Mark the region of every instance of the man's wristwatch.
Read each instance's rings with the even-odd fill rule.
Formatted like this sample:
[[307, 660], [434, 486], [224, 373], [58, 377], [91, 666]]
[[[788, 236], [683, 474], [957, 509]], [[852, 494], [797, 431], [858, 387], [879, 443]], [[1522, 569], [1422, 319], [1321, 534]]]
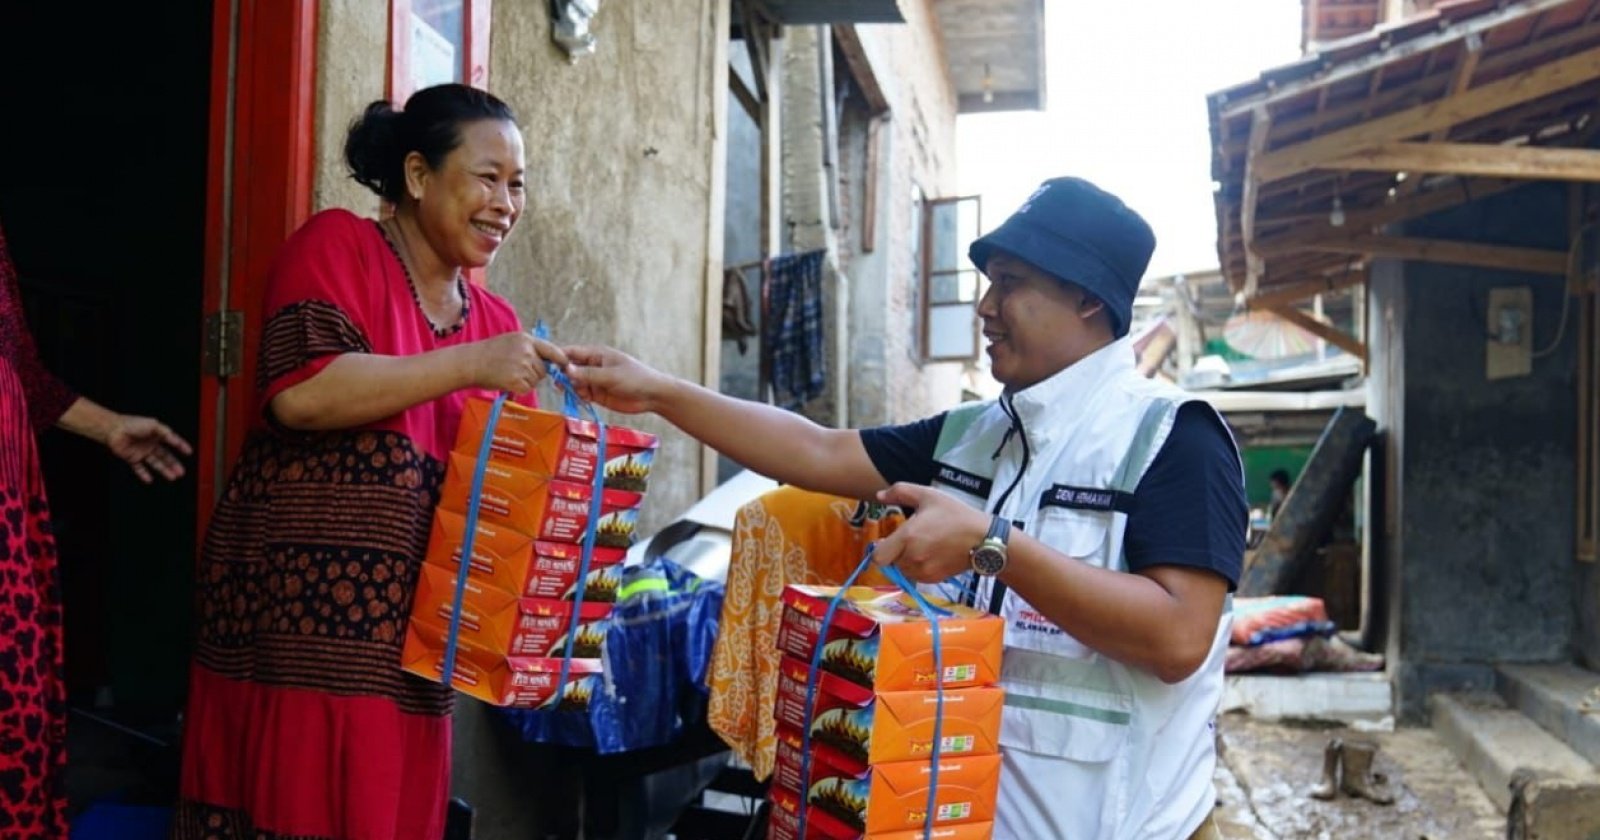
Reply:
[[970, 550], [970, 561], [972, 570], [979, 576], [992, 577], [1002, 572], [1007, 562], [1007, 544], [1011, 527], [1009, 521], [1000, 516], [994, 516], [989, 529], [984, 539]]

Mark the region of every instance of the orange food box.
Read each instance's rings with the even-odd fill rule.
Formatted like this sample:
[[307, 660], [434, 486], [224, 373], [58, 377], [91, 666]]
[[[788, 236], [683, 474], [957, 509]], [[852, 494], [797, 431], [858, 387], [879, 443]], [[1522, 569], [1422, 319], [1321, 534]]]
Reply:
[[[576, 544], [538, 541], [509, 527], [485, 522], [480, 519], [474, 544], [470, 578], [525, 597], [574, 600], [582, 549]], [[466, 530], [465, 515], [441, 508], [436, 513], [426, 557], [428, 563], [454, 570], [459, 563]], [[621, 549], [595, 547], [584, 591], [584, 602], [614, 603], [621, 584], [622, 565], [627, 553]]]
[[[909, 595], [897, 589], [850, 587], [825, 630], [820, 626], [838, 587], [789, 585], [783, 595], [784, 610], [778, 637], [779, 651], [809, 664], [819, 641], [825, 646], [820, 668], [878, 692], [931, 689], [935, 684], [932, 625]], [[930, 602], [951, 612], [938, 620], [942, 671], [938, 681], [947, 689], [997, 684], [1000, 671], [1004, 624], [1000, 617], [930, 596]]]
[[[824, 745], [811, 745], [810, 785], [802, 785], [800, 733], [783, 725], [777, 731], [777, 751], [772, 787], [807, 796], [807, 830], [814, 823], [829, 837], [877, 836], [886, 832], [918, 831], [924, 827], [932, 765], [930, 761], [891, 762], [863, 768], [853, 767]], [[940, 758], [935, 801], [934, 826], [993, 821], [1001, 764], [1000, 755]]]
[[[497, 706], [531, 709], [538, 708], [568, 711], [586, 711], [595, 692], [602, 690], [600, 659], [570, 659], [568, 681], [560, 686], [561, 658], [508, 657], [497, 654], [465, 638], [458, 637], [457, 656], [449, 685], [458, 691]], [[435, 682], [442, 682], [446, 626], [412, 617], [401, 654], [403, 670]]]
[[[814, 809], [808, 812], [804, 839], [809, 840], [924, 840], [928, 836], [935, 840], [991, 840], [993, 829], [992, 821], [935, 826], [927, 836], [922, 827], [910, 830], [866, 834], [845, 829], [840, 822], [825, 815], [818, 819]], [[790, 791], [774, 788], [768, 796], [773, 805], [769, 825], [768, 840], [801, 840], [799, 817], [799, 795]], [[829, 834], [829, 828], [841, 833]]]
[[[491, 445], [491, 460], [545, 477], [591, 485], [598, 461], [599, 426], [595, 423], [508, 402], [503, 405]], [[619, 426], [606, 427], [605, 487], [636, 493], [644, 493], [659, 440], [655, 435]], [[475, 460], [492, 407], [492, 400], [476, 396], [466, 401], [456, 441], [456, 451]]]
[[[462, 602], [462, 616], [457, 637], [493, 653], [514, 656], [563, 657], [574, 602], [548, 599], [520, 598], [495, 587], [482, 585], [469, 576]], [[447, 627], [453, 610], [457, 572], [432, 564], [423, 564], [411, 616]], [[599, 659], [601, 654], [613, 604], [586, 602], [579, 607], [579, 622], [573, 654], [575, 658]]]
[[[485, 479], [480, 502], [480, 522], [503, 525], [540, 540], [575, 543], [582, 541], [591, 513], [592, 488], [587, 485], [556, 480], [491, 460], [485, 467]], [[625, 549], [631, 545], [642, 494], [606, 488], [602, 493], [596, 540], [596, 546]], [[451, 455], [439, 503], [440, 509], [460, 514], [466, 514], [476, 462], [475, 455], [455, 452]]]
[[[819, 671], [812, 717], [808, 722], [805, 712], [808, 663], [784, 656], [780, 663], [775, 712], [777, 722], [803, 732], [809, 725], [812, 743], [830, 747], [858, 766], [930, 758], [938, 693], [932, 690], [877, 693], [833, 674]], [[998, 686], [945, 690], [940, 731], [941, 759], [997, 754], [1004, 693]]]

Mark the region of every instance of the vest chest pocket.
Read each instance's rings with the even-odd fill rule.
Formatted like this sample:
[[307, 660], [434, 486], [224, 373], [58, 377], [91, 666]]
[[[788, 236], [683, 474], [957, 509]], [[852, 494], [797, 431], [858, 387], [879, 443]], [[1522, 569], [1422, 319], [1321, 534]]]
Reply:
[[1041, 509], [1036, 518], [1035, 536], [1047, 545], [1071, 557], [1094, 566], [1107, 567], [1110, 530], [1113, 514], [1109, 511], [1099, 511], [1047, 506]]
[[1133, 695], [1113, 677], [1110, 663], [1099, 657], [1088, 660], [1067, 660], [1035, 652], [1008, 649], [1003, 664], [1002, 684], [1006, 692], [1000, 743], [1006, 747], [1088, 763], [1109, 761], [1119, 753], [1127, 741], [1134, 710]]
[[[1057, 551], [1091, 565], [1104, 566], [1111, 513], [1045, 505], [1036, 515], [1029, 530], [1034, 537]], [[1002, 613], [1007, 622], [1006, 639], [1007, 651], [1024, 650], [1068, 660], [1080, 661], [1093, 659], [1095, 655], [1092, 650], [1058, 627], [1041, 611], [1035, 609], [1013, 592], [1007, 598]]]

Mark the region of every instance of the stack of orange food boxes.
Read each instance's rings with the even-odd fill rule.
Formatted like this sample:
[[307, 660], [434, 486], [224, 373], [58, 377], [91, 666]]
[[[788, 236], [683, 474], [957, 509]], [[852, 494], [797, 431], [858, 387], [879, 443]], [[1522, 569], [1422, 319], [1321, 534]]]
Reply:
[[[615, 426], [606, 427], [606, 464], [599, 465], [597, 424], [506, 402], [496, 425], [479, 506], [479, 517], [459, 625], [452, 687], [491, 704], [521, 708], [585, 708], [600, 675], [602, 647], [658, 440], [654, 435]], [[415, 597], [401, 662], [406, 671], [440, 682], [466, 529], [466, 515], [477, 456], [492, 409], [491, 400], [474, 398], [467, 403], [447, 471]], [[592, 512], [598, 515], [595, 546], [586, 578], [580, 582], [581, 545]], [[580, 589], [579, 621], [566, 685], [559, 685], [570, 623]], [[604, 490], [597, 510], [592, 503], [595, 470], [604, 469]]]
[[[821, 625], [837, 587], [789, 586], [777, 642], [782, 654], [775, 714], [778, 741], [775, 771], [769, 794], [773, 804], [769, 835], [770, 840], [825, 838], [832, 840], [922, 840], [927, 812], [936, 705], [932, 624], [908, 595], [897, 590], [857, 587], [846, 590], [827, 627]], [[939, 619], [943, 699], [933, 837], [955, 840], [978, 840], [990, 837], [1000, 770], [998, 742], [1004, 694], [998, 687], [1004, 624], [997, 616], [930, 598], [951, 613]], [[805, 714], [808, 676], [817, 645], [823, 646], [811, 715]], [[809, 785], [803, 776], [804, 735], [809, 730]], [[803, 835], [799, 815], [802, 797], [807, 804]]]

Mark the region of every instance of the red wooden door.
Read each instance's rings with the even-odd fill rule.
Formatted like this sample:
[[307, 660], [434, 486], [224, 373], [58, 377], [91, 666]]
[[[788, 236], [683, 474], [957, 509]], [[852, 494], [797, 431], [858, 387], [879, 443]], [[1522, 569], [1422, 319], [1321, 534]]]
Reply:
[[206, 321], [198, 461], [199, 533], [203, 535], [216, 499], [255, 416], [253, 387], [260, 322], [261, 287], [274, 252], [310, 214], [315, 153], [314, 136], [316, 0], [216, 0], [213, 37], [204, 309]]

